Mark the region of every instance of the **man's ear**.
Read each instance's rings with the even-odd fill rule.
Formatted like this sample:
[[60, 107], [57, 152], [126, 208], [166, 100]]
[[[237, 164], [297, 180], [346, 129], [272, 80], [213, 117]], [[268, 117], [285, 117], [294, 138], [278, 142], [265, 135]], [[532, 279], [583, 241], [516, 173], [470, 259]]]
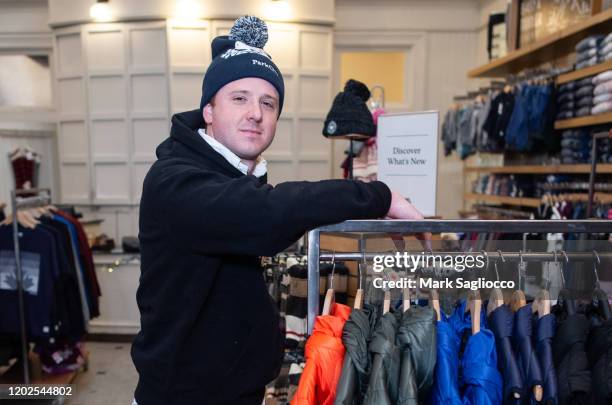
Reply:
[[209, 103], [205, 105], [203, 109], [203, 114], [204, 122], [208, 125], [210, 125], [212, 122], [212, 113], [213, 107], [211, 103]]

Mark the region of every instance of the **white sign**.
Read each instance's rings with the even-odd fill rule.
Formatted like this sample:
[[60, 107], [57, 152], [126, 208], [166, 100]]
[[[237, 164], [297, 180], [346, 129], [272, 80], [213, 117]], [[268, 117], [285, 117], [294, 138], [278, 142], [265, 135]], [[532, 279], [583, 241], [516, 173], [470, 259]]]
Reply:
[[439, 115], [438, 111], [381, 115], [378, 119], [377, 137], [378, 151], [378, 180], [383, 181], [393, 190], [410, 199], [414, 206], [426, 216], [436, 216], [437, 157], [438, 137], [438, 125]]

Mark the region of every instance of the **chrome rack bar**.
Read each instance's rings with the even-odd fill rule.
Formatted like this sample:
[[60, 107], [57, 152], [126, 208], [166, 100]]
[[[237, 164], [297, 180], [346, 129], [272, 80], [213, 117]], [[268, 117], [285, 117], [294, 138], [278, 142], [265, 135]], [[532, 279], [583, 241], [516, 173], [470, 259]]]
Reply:
[[386, 233], [400, 233], [405, 234], [423, 232], [430, 232], [434, 233], [449, 232], [514, 233], [607, 233], [612, 232], [612, 221], [600, 220], [420, 220], [416, 221], [392, 220], [351, 220], [336, 224], [316, 228], [321, 232]]
[[[612, 221], [606, 220], [349, 220], [341, 223], [320, 227], [308, 232], [308, 279], [307, 326], [308, 334], [312, 333], [315, 317], [319, 311], [319, 273], [321, 259], [331, 260], [331, 254], [321, 254], [320, 247], [320, 234], [325, 233], [347, 233], [360, 234], [360, 241], [364, 234], [405, 234], [425, 232], [437, 233], [446, 232], [509, 233], [523, 234], [528, 233], [612, 233]], [[523, 260], [554, 260], [554, 253], [522, 253]], [[363, 258], [363, 252], [350, 252], [348, 253], [336, 253], [335, 258], [339, 260], [358, 260]], [[592, 253], [578, 253], [570, 253], [574, 260], [586, 260], [587, 255], [592, 261]], [[515, 261], [519, 253], [513, 252], [503, 256]], [[366, 259], [371, 259], [377, 253], [366, 253]], [[488, 255], [491, 260], [496, 255]], [[607, 253], [602, 254], [607, 257]]]
[[[554, 252], [502, 252], [503, 259], [496, 250], [495, 252], [486, 252], [488, 256], [489, 261], [499, 260], [510, 261], [520, 261], [522, 256], [522, 261], [531, 261], [535, 262], [560, 260], [565, 260], [566, 255], [568, 260], [575, 261], [592, 261], [594, 257], [592, 252], [566, 252], [565, 257], [558, 251], [556, 257]], [[372, 260], [377, 256], [395, 255], [394, 251], [386, 252], [372, 252], [363, 254], [359, 252], [339, 252], [334, 254], [330, 253], [319, 253], [319, 261], [331, 261], [333, 259], [339, 261], [360, 261], [365, 257], [366, 260]], [[484, 255], [484, 253], [476, 251], [468, 252], [459, 251], [447, 252], [426, 252], [421, 253], [437, 256], [473, 256]], [[598, 254], [600, 258], [612, 259], [612, 253], [603, 252]], [[414, 252], [410, 254], [418, 254], [422, 252]]]

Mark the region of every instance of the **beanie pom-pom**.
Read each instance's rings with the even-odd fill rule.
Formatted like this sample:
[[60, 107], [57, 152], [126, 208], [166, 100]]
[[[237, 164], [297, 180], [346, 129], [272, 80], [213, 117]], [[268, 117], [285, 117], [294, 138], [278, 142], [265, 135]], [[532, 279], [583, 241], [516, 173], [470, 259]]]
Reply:
[[240, 41], [250, 46], [258, 48], [263, 48], [266, 44], [268, 40], [268, 30], [264, 21], [254, 16], [244, 16], [237, 19], [230, 31], [229, 38], [233, 40]]
[[370, 92], [368, 88], [364, 83], [351, 79], [345, 83], [344, 91], [354, 94], [361, 98], [365, 103], [370, 97]]

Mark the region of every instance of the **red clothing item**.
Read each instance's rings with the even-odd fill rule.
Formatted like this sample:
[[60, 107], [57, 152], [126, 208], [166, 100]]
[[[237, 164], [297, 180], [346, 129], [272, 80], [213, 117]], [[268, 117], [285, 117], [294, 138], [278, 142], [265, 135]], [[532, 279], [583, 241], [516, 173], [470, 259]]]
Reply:
[[345, 349], [341, 339], [343, 327], [351, 312], [351, 308], [341, 304], [333, 304], [330, 315], [318, 316], [315, 321], [313, 332], [307, 342], [305, 347], [306, 365], [300, 379], [298, 388], [292, 400], [290, 405], [304, 405], [308, 404], [319, 405], [333, 405], [336, 395], [336, 387], [340, 377], [345, 353]]

